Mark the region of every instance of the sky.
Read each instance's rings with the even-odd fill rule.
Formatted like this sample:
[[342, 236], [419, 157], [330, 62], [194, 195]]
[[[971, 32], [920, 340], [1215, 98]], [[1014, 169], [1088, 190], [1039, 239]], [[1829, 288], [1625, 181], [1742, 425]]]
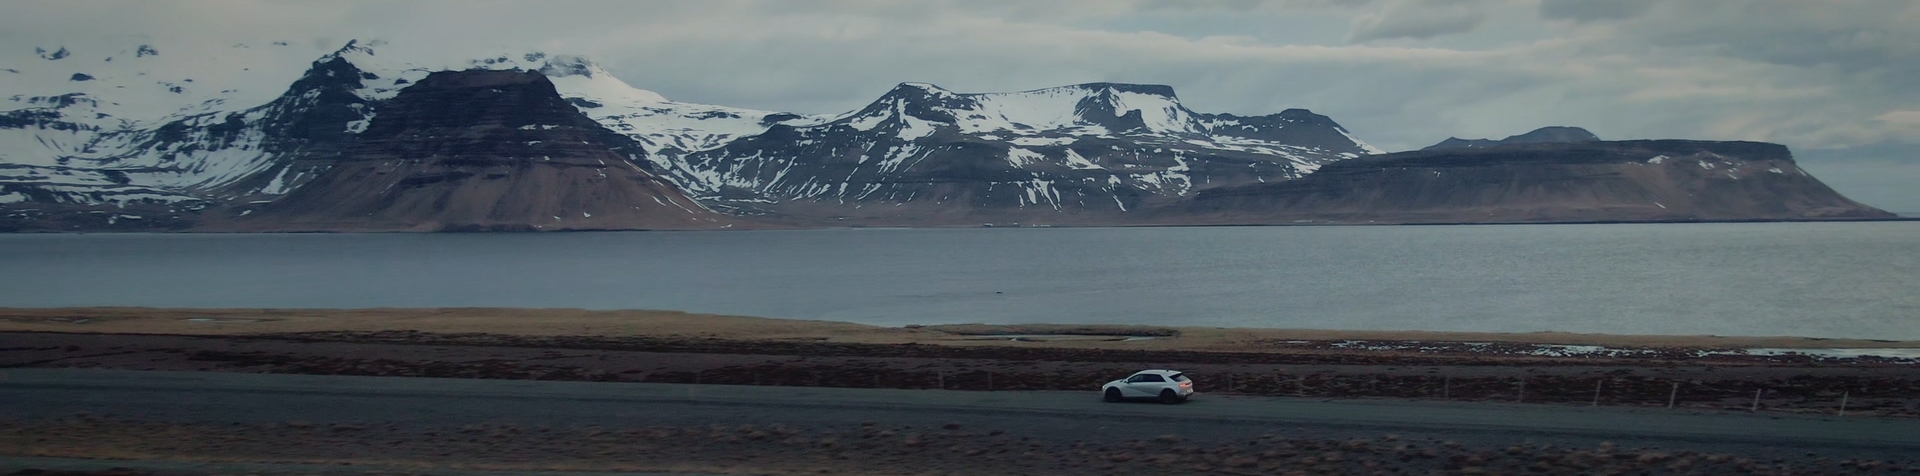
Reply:
[[1892, 211], [1920, 213], [1920, 86], [1920, 1], [1567, 0], [1053, 0], [503, 1], [140, 1], [68, 0], [0, 2], [0, 46], [22, 49], [74, 37], [127, 34], [241, 41], [293, 41], [319, 55], [351, 39], [380, 40], [412, 56], [481, 55], [502, 49], [588, 55], [620, 79], [678, 101], [814, 114], [855, 110], [902, 82], [925, 82], [962, 92], [1014, 91], [1097, 81], [1169, 84], [1191, 110], [1249, 115], [1303, 107], [1331, 117], [1360, 138], [1388, 151], [1417, 149], [1449, 137], [1499, 138], [1550, 125], [1583, 126], [1605, 139], [1670, 138], [1767, 141], [1789, 145], [1805, 168], [1851, 198]]

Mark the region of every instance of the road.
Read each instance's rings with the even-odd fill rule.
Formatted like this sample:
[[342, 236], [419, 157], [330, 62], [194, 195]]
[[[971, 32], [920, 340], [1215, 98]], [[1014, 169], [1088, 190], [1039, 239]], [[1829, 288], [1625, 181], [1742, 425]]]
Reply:
[[1196, 440], [1223, 440], [1272, 433], [1293, 437], [1377, 437], [1384, 434], [1490, 444], [1533, 442], [1582, 445], [1610, 441], [1626, 446], [1652, 446], [1757, 454], [1819, 452], [1822, 457], [1899, 457], [1920, 453], [1920, 422], [1904, 419], [1670, 411], [1664, 409], [1394, 401], [1324, 401], [1292, 398], [1199, 396], [1185, 405], [1103, 403], [1094, 392], [985, 392], [444, 379], [58, 369], [9, 369], [0, 372], [0, 421], [63, 418], [82, 413], [151, 422], [373, 422], [442, 427], [479, 423], [525, 425], [627, 427], [726, 424], [776, 424], [800, 426], [852, 426], [871, 421], [882, 426], [937, 427], [951, 423], [1058, 441], [1121, 442], [1172, 434]]

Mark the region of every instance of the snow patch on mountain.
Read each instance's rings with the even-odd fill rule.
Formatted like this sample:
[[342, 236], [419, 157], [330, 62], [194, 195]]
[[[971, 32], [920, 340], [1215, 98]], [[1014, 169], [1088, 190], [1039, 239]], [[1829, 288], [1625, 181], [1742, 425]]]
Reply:
[[739, 137], [762, 133], [775, 123], [818, 123], [826, 118], [672, 101], [653, 91], [636, 88], [607, 72], [602, 66], [582, 56], [549, 54], [541, 52], [487, 55], [483, 57], [443, 63], [401, 62], [378, 54], [371, 48], [349, 47], [342, 56], [379, 79], [370, 79], [363, 96], [373, 100], [384, 100], [433, 71], [481, 69], [537, 71], [548, 77], [562, 97], [602, 126], [635, 140], [646, 153], [646, 159], [667, 179], [688, 190], [712, 190], [718, 183], [712, 174], [690, 168], [680, 157], [687, 153], [715, 148]]
[[[314, 171], [287, 170], [285, 153], [266, 143], [273, 121], [297, 120], [304, 107], [347, 107], [355, 116], [340, 122], [337, 132], [349, 135], [363, 132], [378, 114], [377, 105], [434, 71], [480, 69], [539, 71], [550, 78], [565, 98], [599, 123], [638, 141], [650, 161], [674, 182], [695, 187], [711, 182], [676, 158], [688, 152], [713, 148], [737, 137], [763, 132], [773, 123], [818, 120], [807, 116], [673, 102], [653, 92], [630, 86], [583, 57], [532, 52], [438, 60], [387, 53], [382, 42], [352, 41], [315, 59], [312, 50], [283, 41], [222, 44], [118, 36], [70, 44], [0, 51], [0, 68], [9, 72], [9, 96], [0, 101], [0, 164], [104, 170], [129, 177], [130, 185], [181, 194], [282, 194]], [[87, 188], [89, 182], [63, 175], [19, 174], [5, 180], [21, 188], [35, 185]], [[347, 89], [352, 98], [328, 97], [319, 89], [288, 91], [302, 80]], [[81, 82], [70, 80], [81, 73], [93, 79]]]
[[902, 83], [861, 109], [818, 121], [780, 124], [759, 135], [745, 137], [719, 148], [687, 155], [691, 169], [707, 171], [714, 186], [689, 190], [705, 200], [742, 202], [740, 208], [765, 208], [756, 204], [802, 201], [850, 204], [856, 209], [874, 202], [890, 203], [966, 201], [975, 208], [1097, 209], [1124, 212], [1155, 200], [1170, 200], [1202, 188], [1296, 178], [1325, 164], [1378, 151], [1354, 138], [1330, 119], [1301, 109], [1257, 117], [1194, 113], [1183, 106], [1169, 86], [1093, 83], [1010, 93], [959, 93], [925, 83]]
[[190, 158], [168, 155], [165, 160], [140, 151], [169, 130], [168, 124], [197, 121], [213, 127], [236, 127], [221, 118], [273, 100], [298, 76], [312, 56], [289, 45], [220, 44], [190, 40], [167, 41], [137, 36], [81, 37], [58, 45], [0, 49], [0, 68], [10, 72], [6, 98], [0, 98], [0, 165], [22, 173], [4, 174], [4, 185], [13, 190], [38, 190], [27, 194], [36, 201], [94, 204], [152, 200], [169, 202], [186, 201], [190, 194], [178, 188], [220, 180], [237, 172], [222, 164], [226, 157], [251, 148], [242, 143], [224, 152], [212, 152], [248, 139], [222, 136], [221, 147], [196, 147]]
[[121, 38], [0, 52], [0, 69], [26, 80], [0, 103], [0, 183], [11, 200], [116, 203], [128, 200], [167, 202], [285, 194], [319, 173], [380, 115], [380, 105], [435, 71], [479, 69], [537, 71], [548, 77], [562, 98], [596, 122], [635, 141], [641, 150], [627, 155], [698, 199], [738, 203], [769, 203], [805, 199], [851, 203], [957, 199], [918, 188], [916, 180], [979, 180], [985, 187], [975, 199], [1028, 206], [1135, 208], [1152, 196], [1175, 197], [1222, 184], [1292, 179], [1330, 162], [1378, 152], [1327, 118], [1301, 109], [1261, 117], [1195, 113], [1182, 105], [1170, 86], [1092, 83], [1009, 93], [957, 93], [926, 83], [903, 83], [864, 108], [837, 115], [811, 116], [677, 102], [624, 82], [585, 57], [534, 52], [451, 57], [410, 55], [377, 41], [353, 41], [323, 54], [284, 42], [213, 44]]

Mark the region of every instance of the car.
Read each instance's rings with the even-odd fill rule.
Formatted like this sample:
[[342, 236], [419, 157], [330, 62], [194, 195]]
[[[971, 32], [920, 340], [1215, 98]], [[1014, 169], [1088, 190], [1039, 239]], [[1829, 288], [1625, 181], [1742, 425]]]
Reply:
[[1137, 372], [1127, 378], [1108, 382], [1101, 387], [1104, 400], [1108, 402], [1119, 402], [1131, 399], [1156, 399], [1162, 403], [1169, 404], [1182, 403], [1194, 394], [1194, 382], [1182, 372], [1174, 370], [1151, 369]]

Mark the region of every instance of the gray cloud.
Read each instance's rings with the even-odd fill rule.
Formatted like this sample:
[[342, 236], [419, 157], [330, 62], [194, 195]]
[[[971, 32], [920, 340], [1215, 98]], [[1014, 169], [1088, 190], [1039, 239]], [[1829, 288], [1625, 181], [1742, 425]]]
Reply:
[[1361, 43], [1376, 40], [1401, 38], [1424, 39], [1473, 31], [1486, 20], [1486, 14], [1473, 4], [1464, 2], [1423, 2], [1406, 0], [1392, 2], [1375, 12], [1362, 14], [1355, 18], [1352, 31], [1346, 41], [1353, 43]]
[[1651, 0], [1543, 0], [1539, 7], [1540, 14], [1543, 18], [1559, 20], [1570, 20], [1578, 22], [1587, 22], [1626, 19], [1636, 17], [1648, 10], [1655, 3]]

